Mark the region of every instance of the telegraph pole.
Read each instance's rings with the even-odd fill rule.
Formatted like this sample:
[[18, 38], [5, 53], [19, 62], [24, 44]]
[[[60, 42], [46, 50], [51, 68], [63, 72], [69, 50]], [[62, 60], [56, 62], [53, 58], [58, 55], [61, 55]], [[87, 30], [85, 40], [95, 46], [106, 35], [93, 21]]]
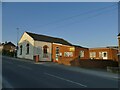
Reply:
[[16, 28], [17, 32], [17, 44], [16, 53], [16, 57], [17, 55], [18, 49], [18, 45], [19, 33], [19, 28]]
[[17, 45], [18, 47], [18, 43], [19, 35], [19, 28], [15, 28], [17, 29]]

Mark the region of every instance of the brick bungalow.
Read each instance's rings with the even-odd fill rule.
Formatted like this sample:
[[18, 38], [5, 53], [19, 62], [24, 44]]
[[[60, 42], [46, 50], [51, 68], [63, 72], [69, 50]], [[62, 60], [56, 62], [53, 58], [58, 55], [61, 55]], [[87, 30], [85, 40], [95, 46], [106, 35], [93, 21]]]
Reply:
[[89, 49], [90, 59], [96, 59], [100, 60], [98, 59], [102, 60], [101, 59], [105, 60], [109, 60], [118, 61], [118, 55], [117, 57], [118, 51], [118, 49], [117, 48], [107, 47], [104, 47], [100, 48], [91, 48]]
[[89, 57], [89, 49], [87, 48], [75, 45], [63, 45], [54, 43], [52, 44], [53, 48], [52, 53], [52, 57], [54, 62], [63, 63], [67, 65], [70, 65], [70, 62], [76, 59], [77, 58], [84, 59], [88, 59]]

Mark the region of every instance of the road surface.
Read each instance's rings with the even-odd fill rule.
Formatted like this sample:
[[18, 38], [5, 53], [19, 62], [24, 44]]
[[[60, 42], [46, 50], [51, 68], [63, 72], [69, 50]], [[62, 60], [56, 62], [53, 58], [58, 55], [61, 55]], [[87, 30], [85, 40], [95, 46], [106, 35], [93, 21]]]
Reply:
[[[3, 57], [2, 60], [2, 72], [3, 88], [118, 88], [118, 79], [114, 78], [108, 78], [104, 77], [85, 73], [72, 70], [68, 70], [61, 67], [64, 65], [59, 65], [52, 62], [51, 63], [43, 62], [37, 63], [39, 64], [30, 61], [14, 59], [13, 58]], [[71, 66], [67, 66], [65, 67], [69, 67]]]

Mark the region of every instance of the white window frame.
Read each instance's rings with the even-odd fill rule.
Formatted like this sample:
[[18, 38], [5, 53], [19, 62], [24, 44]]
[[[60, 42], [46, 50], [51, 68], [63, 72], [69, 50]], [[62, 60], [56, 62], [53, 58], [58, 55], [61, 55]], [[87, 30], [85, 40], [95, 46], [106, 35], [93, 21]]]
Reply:
[[82, 49], [80, 52], [80, 57], [84, 57], [84, 51]]
[[90, 52], [90, 58], [95, 58], [96, 56], [96, 52]]
[[64, 52], [64, 57], [73, 57], [73, 52]]

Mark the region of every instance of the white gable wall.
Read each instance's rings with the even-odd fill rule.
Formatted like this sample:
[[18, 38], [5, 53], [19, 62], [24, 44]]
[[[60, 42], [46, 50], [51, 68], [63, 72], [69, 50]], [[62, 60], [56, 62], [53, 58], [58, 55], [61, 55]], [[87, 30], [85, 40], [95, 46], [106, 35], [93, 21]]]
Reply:
[[[18, 41], [18, 46], [17, 57], [20, 58], [24, 58], [33, 60], [34, 50], [34, 39], [31, 37], [25, 32], [22, 36], [19, 42]], [[27, 47], [26, 46], [29, 42], [29, 54], [25, 54], [27, 53]], [[22, 55], [20, 55], [20, 47], [22, 44]]]
[[19, 42], [18, 43], [18, 44], [21, 43], [26, 40], [29, 41], [34, 47], [34, 39], [25, 32], [24, 33], [21, 38]]

